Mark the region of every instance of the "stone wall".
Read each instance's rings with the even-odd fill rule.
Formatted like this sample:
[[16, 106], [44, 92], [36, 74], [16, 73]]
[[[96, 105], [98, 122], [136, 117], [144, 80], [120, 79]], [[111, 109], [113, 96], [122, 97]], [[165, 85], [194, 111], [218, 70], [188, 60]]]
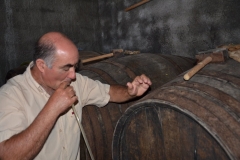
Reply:
[[227, 0], [229, 1], [219, 0], [204, 1], [194, 0], [153, 0], [127, 12], [123, 11], [128, 7], [141, 1], [142, 0], [115, 0], [105, 1], [99, 0], [99, 6], [100, 23], [102, 27], [101, 33], [104, 52], [109, 51], [113, 48], [120, 48], [132, 50], [139, 50], [143, 52], [160, 53], [178, 55], [189, 57], [193, 57], [197, 52], [211, 49], [223, 44], [234, 43], [240, 43], [240, 17], [238, 16], [240, 13], [240, 1], [234, 0]]
[[35, 0], [0, 0], [0, 21], [1, 19], [0, 28], [0, 52], [1, 56], [0, 59], [1, 66], [0, 71], [0, 87], [4, 82], [5, 76], [8, 70], [19, 66], [21, 63], [31, 61], [35, 43], [40, 36], [45, 33], [51, 31], [58, 31], [62, 32], [72, 39], [79, 49], [86, 50], [94, 50], [98, 51], [101, 50], [101, 46], [99, 42], [100, 35], [98, 35], [99, 26], [98, 9], [98, 0], [50, 0], [43, 0], [39, 1]]
[[225, 1], [221, 0], [201, 1], [197, 0], [153, 0], [127, 12], [123, 11], [128, 7], [136, 3], [140, 2], [140, 0], [110, 0], [106, 1], [98, 0], [63, 0], [59, 1], [55, 0], [43, 0], [39, 1], [33, 0], [20, 0], [16, 1], [10, 0], [0, 0], [0, 55], [0, 61], [1, 65], [0, 72], [0, 87], [4, 82], [5, 75], [9, 69], [19, 66], [21, 63], [32, 60], [33, 46], [40, 35], [49, 31], [60, 31], [64, 33], [72, 39], [79, 49], [108, 53], [113, 49], [120, 48], [130, 50], [140, 50], [141, 52], [158, 53], [177, 55], [188, 57], [193, 57], [198, 52], [214, 48], [220, 45], [233, 43], [234, 44], [240, 43], [240, 8], [240, 1], [234, 0]]

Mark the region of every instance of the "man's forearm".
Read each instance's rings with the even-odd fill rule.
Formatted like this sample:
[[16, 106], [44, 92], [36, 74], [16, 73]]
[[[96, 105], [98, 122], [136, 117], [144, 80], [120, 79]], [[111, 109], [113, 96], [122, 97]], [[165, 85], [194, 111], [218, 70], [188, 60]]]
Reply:
[[133, 96], [129, 95], [128, 90], [127, 92], [127, 88], [126, 86], [118, 85], [112, 85], [111, 84], [109, 93], [110, 95], [110, 102], [124, 102], [129, 100], [135, 97], [136, 96]]
[[45, 107], [39, 114], [29, 127], [25, 130], [11, 137], [11, 138], [0, 143], [0, 158], [1, 160], [20, 159], [33, 159], [40, 151], [41, 150], [57, 119], [57, 115], [52, 112], [47, 108]]

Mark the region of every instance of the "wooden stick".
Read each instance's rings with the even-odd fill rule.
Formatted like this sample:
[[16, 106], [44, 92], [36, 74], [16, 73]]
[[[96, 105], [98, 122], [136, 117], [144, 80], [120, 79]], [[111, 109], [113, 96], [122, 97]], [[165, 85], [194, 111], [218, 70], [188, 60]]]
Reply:
[[207, 57], [202, 61], [200, 62], [189, 71], [184, 75], [184, 79], [187, 80], [188, 80], [194, 75], [201, 69], [206, 65], [212, 61], [212, 57], [209, 56]]
[[111, 57], [115, 54], [111, 53], [108, 53], [110, 54], [106, 54], [94, 57], [82, 60], [82, 61], [80, 62], [85, 63], [93, 61], [102, 59], [106, 58]]
[[125, 13], [126, 12], [135, 8], [150, 1], [151, 0], [142, 0], [142, 1], [131, 6], [125, 9]]
[[87, 139], [86, 134], [81, 123], [75, 108], [74, 104], [73, 103], [72, 107], [75, 117], [79, 126], [80, 130], [82, 134], [86, 145], [89, 153], [90, 155], [91, 160], [94, 160], [94, 157], [89, 144]]

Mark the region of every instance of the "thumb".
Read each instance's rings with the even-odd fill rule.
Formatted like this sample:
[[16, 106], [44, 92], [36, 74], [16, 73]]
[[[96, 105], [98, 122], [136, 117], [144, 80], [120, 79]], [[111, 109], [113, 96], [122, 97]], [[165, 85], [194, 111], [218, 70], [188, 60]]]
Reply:
[[133, 87], [132, 83], [128, 82], [127, 84], [128, 90], [132, 90], [133, 88]]
[[136, 95], [136, 87], [133, 87], [135, 86], [131, 83], [129, 82], [127, 83], [128, 89], [128, 91], [129, 95], [133, 96]]

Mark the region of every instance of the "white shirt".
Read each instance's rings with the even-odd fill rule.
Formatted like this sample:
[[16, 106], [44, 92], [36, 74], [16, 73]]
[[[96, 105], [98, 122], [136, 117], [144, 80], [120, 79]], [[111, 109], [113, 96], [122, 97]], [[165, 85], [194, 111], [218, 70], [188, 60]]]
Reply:
[[[31, 62], [24, 74], [16, 76], [9, 80], [5, 85], [0, 88], [0, 142], [1, 142], [9, 138], [13, 135], [18, 133], [26, 129], [33, 121], [38, 114], [42, 109], [48, 100], [50, 96], [45, 91], [33, 78], [31, 74], [30, 68], [33, 64]], [[66, 114], [60, 117], [57, 121], [46, 142], [44, 146], [40, 152], [35, 159], [38, 160], [79, 160], [80, 145], [80, 130], [75, 117], [71, 108]], [[81, 120], [82, 108], [83, 106], [91, 104], [96, 106], [101, 107], [107, 104], [110, 98], [109, 94], [108, 94], [110, 86], [107, 84], [103, 84], [98, 81], [94, 81], [88, 78], [77, 73], [76, 76], [76, 81], [71, 83], [78, 97], [78, 102], [75, 106]]]

